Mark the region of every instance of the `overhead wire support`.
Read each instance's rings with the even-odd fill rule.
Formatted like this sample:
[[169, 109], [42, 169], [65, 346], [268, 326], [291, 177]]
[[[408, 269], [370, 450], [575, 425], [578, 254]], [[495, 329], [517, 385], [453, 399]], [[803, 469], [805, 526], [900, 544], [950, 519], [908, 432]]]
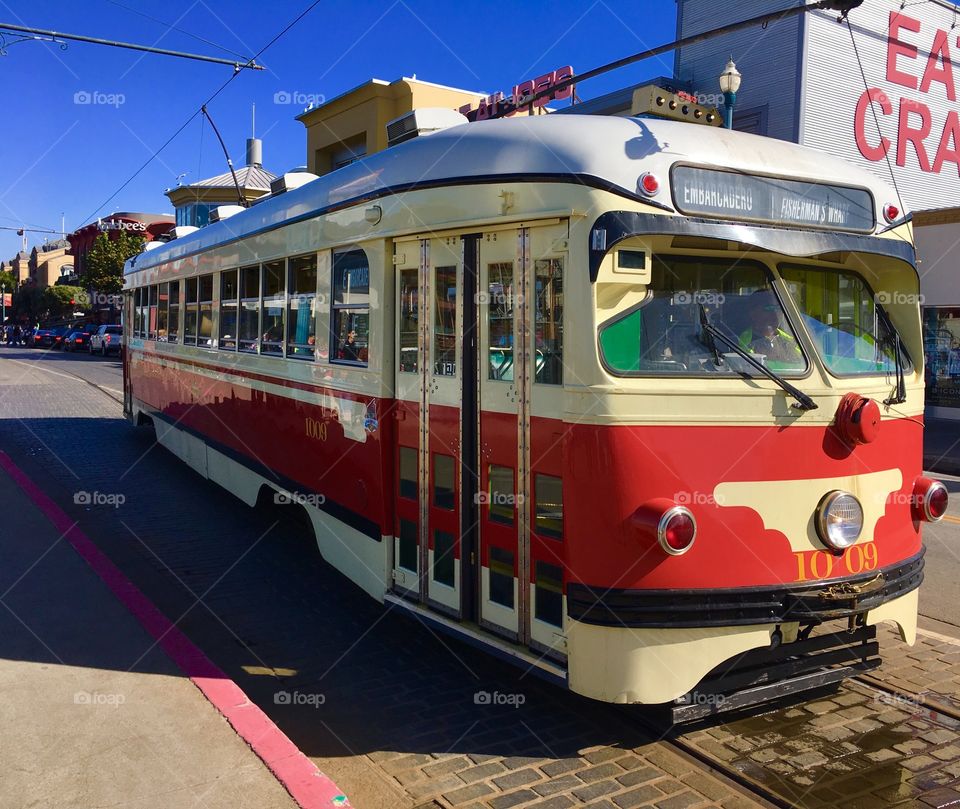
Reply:
[[558, 92], [586, 80], [625, 66], [697, 43], [752, 27], [763, 26], [806, 13], [818, 10], [838, 11], [844, 20], [852, 9], [862, 5], [863, 0], [819, 0], [811, 4], [792, 7], [776, 12], [772, 12], [687, 37], [631, 55], [552, 84], [550, 87], [519, 99], [514, 98], [502, 103], [496, 113], [492, 114], [491, 118], [501, 117], [528, 108], [532, 109], [533, 102], [543, 99], [549, 99]]
[[149, 53], [231, 66], [236, 73], [243, 69], [264, 70], [263, 66], [256, 63], [255, 57], [242, 61], [185, 52], [114, 40], [105, 39], [16, 25], [0, 22], [0, 36], [5, 32], [16, 34], [26, 34], [42, 37], [49, 37], [51, 42], [70, 41], [75, 41], [139, 51]]

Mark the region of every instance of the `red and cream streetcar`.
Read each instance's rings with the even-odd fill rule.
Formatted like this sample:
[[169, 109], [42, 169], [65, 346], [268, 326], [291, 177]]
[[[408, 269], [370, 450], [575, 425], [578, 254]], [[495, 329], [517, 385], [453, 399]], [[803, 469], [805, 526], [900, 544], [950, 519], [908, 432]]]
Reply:
[[410, 611], [602, 701], [673, 704], [678, 719], [833, 682], [876, 664], [875, 623], [889, 621], [913, 644], [923, 569], [922, 523], [943, 516], [947, 491], [922, 475], [923, 354], [911, 223], [890, 187], [839, 160], [780, 140], [658, 119], [546, 115], [462, 124], [407, 141], [137, 256], [126, 268], [125, 402], [129, 419], [153, 424], [162, 445], [252, 506], [266, 494], [299, 503], [309, 513], [323, 558], [373, 597]]

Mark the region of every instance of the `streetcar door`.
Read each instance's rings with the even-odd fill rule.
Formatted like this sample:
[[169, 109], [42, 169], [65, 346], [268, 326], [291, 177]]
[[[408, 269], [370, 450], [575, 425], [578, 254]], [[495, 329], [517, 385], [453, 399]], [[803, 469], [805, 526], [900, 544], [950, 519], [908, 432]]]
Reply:
[[563, 397], [563, 274], [566, 262], [568, 224], [564, 221], [516, 229], [483, 233], [479, 243], [477, 313], [479, 337], [479, 413], [477, 523], [479, 533], [480, 621], [485, 628], [553, 657], [563, 658], [563, 499], [562, 495]]
[[394, 590], [459, 619], [463, 614], [461, 599], [464, 574], [461, 541], [461, 424], [462, 368], [460, 339], [462, 334], [463, 241], [458, 236], [396, 242], [397, 296], [397, 484], [394, 568]]

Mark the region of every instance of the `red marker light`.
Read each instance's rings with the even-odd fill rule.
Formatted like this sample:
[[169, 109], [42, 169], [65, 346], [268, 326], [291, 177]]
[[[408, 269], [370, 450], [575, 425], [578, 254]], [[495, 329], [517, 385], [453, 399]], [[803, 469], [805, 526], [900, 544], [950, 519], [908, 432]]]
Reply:
[[949, 501], [949, 493], [943, 483], [926, 477], [921, 477], [916, 480], [914, 491], [914, 499], [916, 515], [919, 519], [929, 522], [936, 522], [942, 519], [946, 512]]
[[895, 205], [891, 204], [887, 204], [884, 208], [884, 217], [888, 223], [893, 223], [900, 217], [900, 209]]
[[659, 193], [660, 187], [660, 182], [656, 175], [649, 173], [645, 173], [639, 178], [638, 187], [642, 194], [649, 197], [652, 197]]

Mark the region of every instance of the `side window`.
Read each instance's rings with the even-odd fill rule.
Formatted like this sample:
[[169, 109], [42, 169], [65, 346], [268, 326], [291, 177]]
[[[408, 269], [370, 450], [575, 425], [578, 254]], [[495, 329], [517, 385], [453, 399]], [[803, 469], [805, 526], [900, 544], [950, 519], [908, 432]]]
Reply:
[[[159, 285], [158, 290], [157, 325], [157, 330], [156, 339], [160, 342], [165, 342], [168, 340], [169, 306], [169, 284], [165, 283]], [[100, 330], [105, 333], [105, 327]]]
[[563, 514], [562, 481], [559, 477], [541, 474], [535, 474], [535, 531], [543, 536], [558, 539], [563, 539]]
[[175, 343], [179, 341], [180, 321], [180, 281], [175, 281], [169, 283], [169, 306], [168, 323], [167, 327], [168, 331], [167, 341]]
[[356, 249], [334, 255], [331, 309], [331, 358], [333, 362], [366, 366], [368, 362], [369, 330], [369, 263], [363, 249]]
[[317, 273], [317, 257], [313, 255], [294, 257], [289, 260], [289, 288], [287, 326], [288, 330], [286, 355], [297, 359], [314, 360], [316, 352], [316, 294], [318, 278]]
[[241, 267], [239, 274], [239, 289], [240, 299], [239, 322], [239, 350], [250, 353], [258, 353], [260, 331], [259, 326], [260, 296], [260, 266]]
[[282, 355], [283, 349], [286, 260], [264, 263], [262, 277], [262, 295], [261, 354]]
[[238, 285], [239, 271], [235, 269], [222, 272], [220, 278], [221, 285], [220, 298], [219, 348], [223, 350], [233, 351], [237, 350], [238, 302]]
[[488, 287], [487, 310], [489, 337], [489, 351], [488, 378], [492, 380], [513, 381], [514, 377], [513, 349], [514, 293], [514, 268], [512, 262], [488, 263]]
[[535, 343], [535, 382], [546, 384], [563, 385], [563, 261], [559, 258], [536, 260], [535, 265], [535, 320], [536, 324]]
[[419, 336], [419, 313], [418, 270], [414, 269], [400, 270], [399, 278], [400, 292], [399, 333], [399, 370], [403, 372], [414, 373], [418, 372]]
[[197, 345], [197, 331], [199, 307], [198, 304], [198, 278], [190, 278], [185, 280], [185, 290], [186, 294], [185, 305], [184, 344], [189, 345]]
[[157, 336], [157, 316], [158, 286], [156, 285], [149, 286], [148, 334], [149, 339], [156, 340]]
[[213, 347], [213, 292], [214, 274], [200, 276], [199, 280], [198, 330], [197, 344], [206, 347]]
[[133, 315], [133, 335], [137, 337], [141, 337], [141, 312], [140, 308], [141, 290], [142, 289], [138, 288], [133, 291], [132, 297]]
[[435, 274], [433, 340], [433, 353], [432, 358], [434, 374], [440, 376], [456, 376], [457, 350], [456, 318], [457, 306], [457, 267], [436, 267]]

